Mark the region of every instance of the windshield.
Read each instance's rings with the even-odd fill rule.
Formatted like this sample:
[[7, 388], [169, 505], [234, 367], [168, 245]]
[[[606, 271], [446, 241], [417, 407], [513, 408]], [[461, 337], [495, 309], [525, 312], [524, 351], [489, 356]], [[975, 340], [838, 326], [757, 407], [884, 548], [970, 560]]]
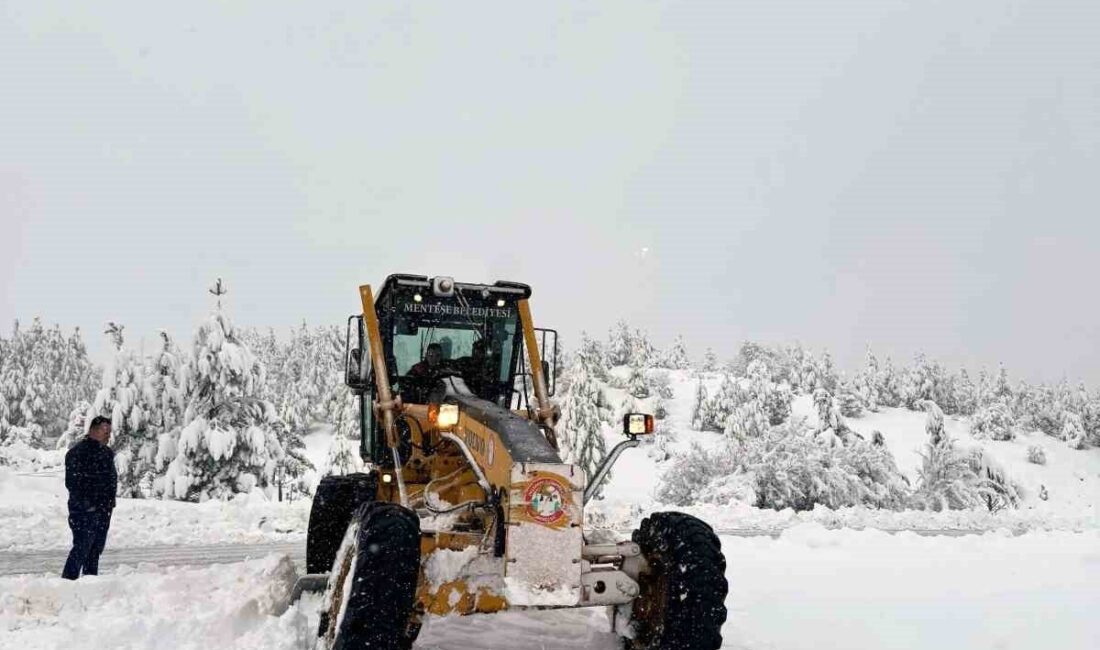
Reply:
[[476, 295], [438, 298], [426, 292], [410, 290], [392, 292], [385, 308], [390, 321], [386, 338], [391, 378], [405, 401], [411, 403], [427, 403], [431, 389], [441, 376], [459, 376], [470, 391], [479, 397], [495, 402], [511, 398], [511, 380], [515, 364], [514, 353], [518, 344], [519, 320], [514, 303], [494, 297], [488, 300]]

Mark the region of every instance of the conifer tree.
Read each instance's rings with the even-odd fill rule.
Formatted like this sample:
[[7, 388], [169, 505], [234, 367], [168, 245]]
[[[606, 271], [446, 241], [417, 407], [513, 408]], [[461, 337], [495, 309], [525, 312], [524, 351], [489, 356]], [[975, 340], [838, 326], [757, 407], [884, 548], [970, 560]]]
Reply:
[[639, 399], [643, 399], [649, 397], [650, 391], [643, 368], [636, 360], [630, 367], [630, 374], [627, 381], [626, 390], [632, 396]]
[[713, 349], [708, 347], [706, 351], [702, 362], [701, 369], [704, 372], [713, 372], [718, 370], [718, 359]]
[[634, 337], [625, 321], [619, 320], [610, 331], [606, 350], [608, 367], [627, 365], [631, 362], [634, 350]]
[[177, 444], [177, 452], [166, 473], [164, 487], [166, 497], [193, 501], [228, 497], [233, 494], [271, 486], [277, 465], [284, 452], [271, 426], [276, 417], [273, 404], [256, 396], [263, 385], [264, 369], [244, 343], [221, 306], [221, 297], [227, 292], [220, 279], [210, 291], [218, 298], [218, 305], [197, 332], [182, 380], [188, 404]]
[[109, 321], [104, 332], [114, 353], [104, 368], [101, 386], [95, 397], [92, 408], [93, 413], [111, 418], [112, 429], [110, 445], [115, 451], [115, 462], [118, 473], [119, 494], [132, 497], [142, 497], [151, 494], [155, 471], [154, 463], [157, 445], [156, 434], [152, 429], [145, 398], [150, 392], [146, 385], [144, 361], [124, 346], [123, 325]]
[[569, 369], [569, 388], [563, 404], [560, 430], [564, 431], [568, 459], [582, 467], [590, 479], [594, 476], [594, 472], [607, 454], [606, 444], [603, 433], [603, 419], [600, 405], [606, 401], [602, 388], [595, 377], [595, 368], [599, 362], [597, 351], [590, 343], [587, 336], [582, 334], [582, 343]]
[[690, 360], [682, 336], [678, 335], [671, 346], [664, 355], [661, 364], [662, 367], [672, 370], [688, 370], [691, 366]]

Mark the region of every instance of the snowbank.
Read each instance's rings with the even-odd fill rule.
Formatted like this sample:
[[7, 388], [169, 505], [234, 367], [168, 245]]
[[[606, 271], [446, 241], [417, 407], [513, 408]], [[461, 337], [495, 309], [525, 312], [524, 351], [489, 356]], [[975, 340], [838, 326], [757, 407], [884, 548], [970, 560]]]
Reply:
[[205, 650], [210, 648], [293, 649], [307, 647], [305, 617], [298, 609], [287, 609], [296, 574], [292, 563], [284, 556], [273, 555], [261, 560], [195, 569], [159, 568], [148, 565], [125, 567], [111, 575], [84, 577], [75, 583], [52, 577], [23, 576], [0, 579], [0, 647], [31, 649], [169, 648]]
[[[113, 516], [108, 542], [109, 547], [145, 546], [155, 544], [197, 544], [250, 543], [304, 540], [310, 505], [310, 501], [272, 502], [255, 493], [241, 496], [231, 501], [214, 501], [198, 504], [173, 501], [120, 499]], [[67, 522], [67, 496], [61, 476], [24, 476], [0, 467], [0, 551], [24, 551], [67, 548], [72, 541]]]

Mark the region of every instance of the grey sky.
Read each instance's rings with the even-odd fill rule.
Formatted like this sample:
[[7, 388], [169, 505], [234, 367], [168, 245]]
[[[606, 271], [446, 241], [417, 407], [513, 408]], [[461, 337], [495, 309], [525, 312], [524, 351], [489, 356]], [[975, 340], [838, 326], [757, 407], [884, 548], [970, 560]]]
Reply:
[[514, 3], [274, 3], [270, 2], [104, 3], [3, 2], [0, 8], [0, 322], [37, 315], [91, 332], [92, 351], [102, 355], [102, 322], [117, 318], [133, 340], [165, 326], [184, 339], [211, 305], [205, 289], [218, 274], [230, 285], [230, 309], [238, 324], [284, 327], [299, 321], [340, 322], [357, 307], [355, 286], [400, 271], [453, 275], [468, 281], [515, 279], [533, 284], [535, 319], [573, 338], [582, 328], [601, 335], [618, 316], [650, 330], [661, 344], [682, 332], [697, 356], [707, 344], [729, 355], [744, 338], [828, 346], [848, 368], [860, 361], [866, 344], [904, 358], [920, 350], [954, 364], [997, 365], [1033, 379], [1100, 379], [1100, 310], [1093, 287], [1100, 270], [1100, 4], [1092, 0], [849, 1], [753, 0], [736, 2]]

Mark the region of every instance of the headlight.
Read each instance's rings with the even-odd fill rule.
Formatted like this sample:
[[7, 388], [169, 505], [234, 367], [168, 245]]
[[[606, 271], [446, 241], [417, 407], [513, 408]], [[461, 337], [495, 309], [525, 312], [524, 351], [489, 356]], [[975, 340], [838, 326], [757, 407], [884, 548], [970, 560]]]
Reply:
[[654, 427], [654, 421], [652, 415], [640, 413], [629, 413], [624, 416], [623, 423], [623, 434], [630, 436], [643, 435], [653, 433]]
[[455, 404], [442, 404], [439, 408], [439, 412], [437, 418], [437, 426], [441, 428], [447, 428], [454, 427], [459, 422], [459, 407]]

